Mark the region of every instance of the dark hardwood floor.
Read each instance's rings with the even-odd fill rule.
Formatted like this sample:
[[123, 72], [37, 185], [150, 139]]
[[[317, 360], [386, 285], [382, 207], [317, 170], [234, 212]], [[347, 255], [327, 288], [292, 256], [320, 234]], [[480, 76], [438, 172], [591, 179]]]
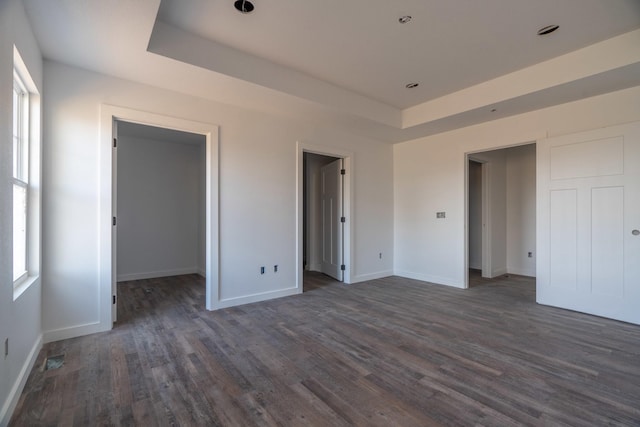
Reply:
[[[486, 426], [534, 425], [555, 426], [640, 425], [640, 327], [536, 304], [534, 280], [515, 276], [505, 277], [465, 291], [396, 277], [352, 285], [337, 284], [318, 274], [307, 279], [318, 283], [301, 295], [212, 312], [204, 310], [204, 281], [196, 275], [119, 284], [119, 321], [113, 331], [44, 345], [11, 421], [12, 426], [74, 425], [78, 426], [115, 425], [248, 426], [252, 425], [379, 426], [481, 425]], [[45, 356], [65, 355], [63, 367], [43, 372]]]
[[[469, 269], [469, 287], [473, 287], [494, 284], [494, 283], [507, 282], [514, 284], [522, 283], [520, 284], [528, 283], [534, 285], [535, 290], [535, 278], [525, 276], [506, 274], [499, 277], [489, 279], [482, 277], [481, 270], [475, 269]], [[535, 291], [533, 297], [535, 300]]]
[[322, 288], [323, 287], [331, 285], [340, 285], [340, 283], [336, 281], [324, 274], [319, 272], [311, 271], [304, 271], [303, 292], [307, 292]]

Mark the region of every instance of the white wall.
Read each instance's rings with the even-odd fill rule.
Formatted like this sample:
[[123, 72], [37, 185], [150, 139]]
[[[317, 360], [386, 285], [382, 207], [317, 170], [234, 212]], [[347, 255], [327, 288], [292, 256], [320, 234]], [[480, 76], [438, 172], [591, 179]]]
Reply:
[[[528, 113], [394, 145], [394, 191], [395, 257], [394, 268], [396, 274], [463, 288], [465, 279], [465, 193], [465, 153], [475, 152], [524, 143], [551, 136], [640, 120], [640, 87], [636, 87]], [[439, 221], [435, 217], [436, 211], [447, 211], [447, 218]]]
[[[12, 271], [12, 188], [11, 184], [12, 170], [12, 114], [13, 51], [14, 43], [26, 65], [39, 93], [43, 93], [41, 55], [20, 0], [2, 0], [0, 6], [0, 183], [0, 262], [0, 425], [5, 426], [8, 422], [41, 344], [41, 280], [37, 281], [14, 301]], [[9, 355], [4, 357], [4, 341], [9, 338]]]
[[[506, 218], [507, 240], [507, 273], [536, 277], [535, 265], [536, 243], [536, 147], [534, 143], [517, 147], [513, 147], [506, 150], [506, 189], [507, 207]], [[532, 257], [528, 258], [528, 252], [532, 252]]]
[[117, 250], [117, 281], [196, 273], [200, 270], [202, 241], [199, 237], [206, 232], [200, 221], [204, 218], [201, 212], [204, 206], [200, 201], [205, 180], [202, 151], [204, 144], [193, 144], [153, 140], [130, 137], [119, 132], [118, 139], [118, 178], [117, 207], [118, 227]]
[[[264, 299], [295, 288], [296, 228], [296, 141], [340, 148], [354, 153], [354, 225], [352, 281], [364, 280], [374, 273], [392, 272], [392, 256], [378, 259], [378, 251], [391, 255], [393, 247], [393, 153], [390, 145], [325, 127], [313, 121], [313, 116], [305, 123], [224, 105], [98, 74], [53, 62], [45, 61], [45, 83], [48, 89], [45, 101], [45, 182], [49, 183], [44, 199], [45, 210], [44, 261], [47, 267], [43, 283], [43, 322], [47, 336], [64, 337], [85, 333], [98, 322], [98, 198], [99, 107], [103, 103], [220, 125], [220, 298], [240, 302], [249, 297]], [[267, 268], [267, 274], [260, 275], [259, 266], [279, 265], [278, 274]]]

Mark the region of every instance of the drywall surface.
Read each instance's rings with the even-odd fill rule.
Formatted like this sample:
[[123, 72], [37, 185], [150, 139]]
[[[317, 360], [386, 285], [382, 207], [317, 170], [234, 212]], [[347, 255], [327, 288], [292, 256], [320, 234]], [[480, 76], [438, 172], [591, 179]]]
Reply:
[[[12, 228], [12, 206], [13, 202], [11, 180], [13, 172], [12, 165], [12, 124], [13, 110], [11, 93], [13, 85], [13, 50], [15, 44], [32, 78], [39, 93], [43, 93], [41, 55], [20, 0], [7, 0], [0, 2], [0, 178], [1, 183], [0, 188], [0, 352], [0, 421], [0, 425], [7, 424], [41, 344], [41, 280], [37, 280], [14, 301], [13, 287]], [[8, 338], [9, 354], [4, 356], [4, 343]]]
[[[88, 332], [85, 326], [99, 322], [98, 244], [97, 240], [99, 211], [98, 182], [100, 107], [101, 103], [219, 125], [219, 142], [220, 298], [240, 303], [248, 298], [264, 299], [296, 288], [295, 261], [297, 255], [296, 218], [297, 141], [347, 150], [354, 153], [354, 237], [352, 241], [352, 281], [364, 280], [372, 273], [392, 272], [393, 257], [378, 258], [378, 253], [391, 254], [393, 249], [393, 150], [390, 145], [325, 127], [310, 117], [308, 122], [296, 121], [220, 104], [83, 70], [54, 62], [45, 61], [45, 84], [48, 89], [44, 107], [45, 176], [48, 188], [43, 200], [45, 209], [44, 258], [47, 267], [43, 285], [43, 322], [46, 331], [63, 331], [55, 336], [74, 336]], [[261, 276], [260, 266], [280, 266], [276, 274], [271, 267]]]
[[[396, 274], [463, 288], [465, 280], [465, 154], [532, 142], [545, 137], [565, 134], [617, 124], [640, 120], [640, 87], [628, 89], [490, 122], [420, 139], [394, 145], [394, 222], [395, 226], [394, 247], [394, 270]], [[435, 219], [437, 211], [446, 211], [446, 219]], [[535, 230], [539, 234], [545, 230]]]
[[121, 281], [183, 274], [198, 273], [201, 247], [200, 236], [205, 234], [200, 222], [204, 205], [200, 203], [201, 189], [205, 182], [204, 171], [201, 167], [204, 136], [202, 144], [193, 144], [152, 140], [130, 137], [119, 132], [117, 153], [118, 157], [117, 166], [118, 189], [117, 194], [117, 280]]
[[[507, 209], [506, 213], [507, 245], [507, 273], [536, 277], [535, 257], [536, 253], [536, 147], [533, 143], [525, 146], [509, 148], [506, 152], [506, 189]], [[531, 251], [531, 257], [528, 256]]]

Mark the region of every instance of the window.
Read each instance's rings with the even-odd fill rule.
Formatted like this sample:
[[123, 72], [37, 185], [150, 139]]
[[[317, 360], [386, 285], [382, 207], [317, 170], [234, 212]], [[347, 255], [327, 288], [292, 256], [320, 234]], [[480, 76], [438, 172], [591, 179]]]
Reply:
[[13, 275], [14, 301], [33, 284], [39, 280], [41, 253], [41, 193], [40, 189], [41, 175], [40, 157], [41, 151], [40, 120], [41, 100], [36, 85], [18, 51], [14, 46], [13, 98], [12, 185], [13, 189], [12, 209]]
[[13, 95], [13, 277], [14, 283], [19, 282], [27, 276], [27, 231], [28, 217], [29, 167], [29, 96], [24, 84], [18, 73], [14, 70]]

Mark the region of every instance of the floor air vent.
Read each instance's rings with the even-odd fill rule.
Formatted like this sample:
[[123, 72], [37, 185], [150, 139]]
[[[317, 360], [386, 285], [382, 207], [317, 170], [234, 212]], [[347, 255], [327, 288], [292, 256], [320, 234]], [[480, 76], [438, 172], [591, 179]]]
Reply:
[[61, 368], [64, 363], [64, 355], [58, 355], [56, 356], [47, 357], [45, 362], [44, 371]]

